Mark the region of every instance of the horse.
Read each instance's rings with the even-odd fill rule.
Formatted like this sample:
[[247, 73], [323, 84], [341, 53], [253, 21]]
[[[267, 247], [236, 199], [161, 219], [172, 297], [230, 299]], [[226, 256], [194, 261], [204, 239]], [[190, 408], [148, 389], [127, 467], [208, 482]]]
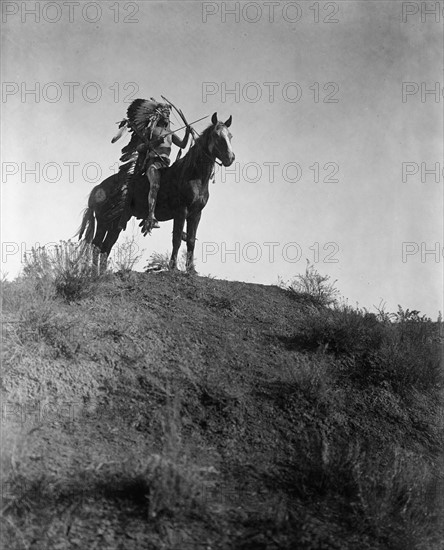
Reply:
[[[161, 177], [155, 210], [155, 217], [160, 222], [173, 219], [172, 254], [169, 263], [169, 270], [177, 270], [177, 257], [182, 238], [187, 241], [186, 272], [195, 274], [194, 252], [197, 229], [201, 218], [201, 213], [209, 199], [209, 184], [217, 158], [226, 168], [236, 160], [231, 144], [232, 135], [229, 130], [232, 120], [232, 115], [224, 122], [219, 121], [215, 112], [211, 120], [211, 125], [205, 129], [185, 155], [170, 166], [161, 169]], [[133, 216], [140, 220], [148, 217], [148, 195], [149, 187], [148, 178], [143, 174], [132, 175], [131, 196], [127, 197], [128, 188], [126, 184], [128, 175], [122, 169], [93, 188], [89, 196], [88, 205], [84, 212], [80, 228], [77, 233], [80, 241], [84, 234], [84, 241], [94, 245], [95, 257], [92, 261], [96, 267], [99, 253], [101, 258], [99, 272], [106, 263], [108, 257], [122, 230]], [[182, 232], [186, 221], [186, 233]]]

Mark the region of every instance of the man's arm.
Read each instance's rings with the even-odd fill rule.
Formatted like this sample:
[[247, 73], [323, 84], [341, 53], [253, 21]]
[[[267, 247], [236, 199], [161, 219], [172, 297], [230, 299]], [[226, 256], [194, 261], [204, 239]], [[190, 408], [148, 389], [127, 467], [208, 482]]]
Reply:
[[178, 147], [182, 149], [186, 147], [190, 133], [191, 133], [189, 128], [187, 127], [183, 140], [181, 140], [175, 135], [177, 134], [172, 134], [172, 142]]

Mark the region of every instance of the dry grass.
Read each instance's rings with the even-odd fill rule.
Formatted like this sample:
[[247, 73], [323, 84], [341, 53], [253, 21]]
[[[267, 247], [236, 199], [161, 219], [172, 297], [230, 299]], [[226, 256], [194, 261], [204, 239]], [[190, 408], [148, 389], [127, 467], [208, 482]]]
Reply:
[[[168, 252], [162, 253], [154, 252], [150, 257], [144, 269], [148, 273], [152, 272], [165, 271], [169, 269], [170, 254]], [[179, 255], [177, 265], [178, 269], [184, 271], [186, 264], [186, 256], [187, 254], [186, 249], [182, 249], [182, 251]]]

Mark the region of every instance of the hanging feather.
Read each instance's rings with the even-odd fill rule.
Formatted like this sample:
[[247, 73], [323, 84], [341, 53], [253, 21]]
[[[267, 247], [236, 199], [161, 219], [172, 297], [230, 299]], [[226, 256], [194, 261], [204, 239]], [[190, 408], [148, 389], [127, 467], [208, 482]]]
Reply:
[[139, 137], [135, 134], [133, 132], [130, 142], [125, 146], [121, 149], [122, 154], [131, 153], [137, 150], [137, 148], [141, 141]]
[[117, 134], [112, 138], [111, 143], [114, 143], [121, 138], [124, 133], [128, 130], [128, 121], [125, 119], [124, 119], [120, 122], [119, 126], [119, 130]]

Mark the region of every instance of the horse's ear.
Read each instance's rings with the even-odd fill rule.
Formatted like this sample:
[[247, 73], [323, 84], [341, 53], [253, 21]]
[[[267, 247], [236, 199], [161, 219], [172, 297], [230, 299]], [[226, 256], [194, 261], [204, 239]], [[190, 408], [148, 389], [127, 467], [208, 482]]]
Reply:
[[216, 125], [218, 121], [217, 116], [217, 112], [216, 112], [212, 115], [212, 119], [211, 120], [213, 125]]
[[230, 127], [230, 126], [232, 122], [232, 117], [230, 114], [230, 116], [225, 123], [224, 123], [226, 127]]

